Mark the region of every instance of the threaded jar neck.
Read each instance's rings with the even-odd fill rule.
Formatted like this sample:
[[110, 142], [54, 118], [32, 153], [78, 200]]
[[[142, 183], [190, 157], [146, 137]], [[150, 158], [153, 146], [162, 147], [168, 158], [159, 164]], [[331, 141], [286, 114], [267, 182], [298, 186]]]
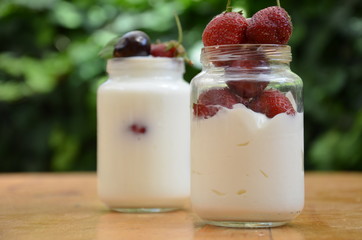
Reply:
[[289, 64], [292, 59], [291, 50], [290, 46], [286, 45], [266, 44], [235, 44], [233, 45], [226, 45], [210, 46], [202, 48], [201, 57], [201, 62], [204, 68], [217, 67], [231, 67], [250, 68], [250, 64], [252, 66], [258, 67], [258, 62], [262, 67], [263, 63], [272, 64]]
[[141, 77], [174, 77], [181, 76], [185, 71], [184, 62], [182, 58], [153, 57], [130, 57], [126, 58], [117, 58], [109, 59], [107, 63], [107, 72], [110, 77], [117, 77], [121, 76], [123, 78], [130, 77], [134, 78]]

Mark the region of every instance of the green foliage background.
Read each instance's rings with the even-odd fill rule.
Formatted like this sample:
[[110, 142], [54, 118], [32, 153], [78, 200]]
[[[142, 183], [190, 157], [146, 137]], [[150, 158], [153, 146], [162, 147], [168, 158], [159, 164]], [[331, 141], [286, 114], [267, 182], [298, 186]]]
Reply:
[[[0, 172], [29, 171], [63, 171], [96, 170], [96, 90], [99, 84], [106, 79], [104, 60], [98, 57], [98, 53], [109, 40], [128, 31], [137, 29], [147, 32], [154, 41], [177, 39], [177, 30], [174, 19], [174, 13], [179, 14], [184, 30], [184, 45], [195, 63], [195, 67], [188, 67], [185, 77], [188, 82], [199, 71], [198, 58], [202, 45], [201, 36], [203, 29], [211, 18], [224, 10], [227, 1], [213, 0], [180, 0], [176, 1], [156, 0], [79, 0], [75, 1], [55, 0], [1, 0], [0, 5]], [[292, 69], [304, 79], [305, 127], [305, 166], [307, 170], [362, 170], [362, 0], [316, 0], [286, 1], [280, 3], [291, 15], [294, 25], [294, 32], [290, 43], [293, 53]], [[276, 4], [274, 0], [257, 1], [251, 0], [233, 0], [233, 6], [241, 9], [249, 17], [258, 10]]]

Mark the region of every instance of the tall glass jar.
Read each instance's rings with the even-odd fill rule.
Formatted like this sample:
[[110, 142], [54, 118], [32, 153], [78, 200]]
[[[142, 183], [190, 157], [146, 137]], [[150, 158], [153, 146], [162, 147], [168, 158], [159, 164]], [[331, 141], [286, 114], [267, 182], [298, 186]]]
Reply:
[[191, 129], [191, 199], [192, 209], [204, 222], [215, 225], [233, 227], [270, 227], [283, 225], [299, 215], [304, 205], [304, 165], [302, 80], [290, 70], [291, 50], [287, 45], [245, 45], [210, 46], [202, 49], [201, 59], [203, 66], [202, 72], [193, 79], [191, 84], [192, 88], [191, 101], [192, 108]]
[[111, 209], [122, 212], [163, 212], [183, 208], [189, 197], [189, 128], [190, 122], [189, 105], [190, 85], [183, 80], [184, 66], [184, 59], [168, 58], [140, 57], [112, 58], [107, 63], [108, 80], [99, 87], [97, 94], [98, 156], [97, 167], [99, 196]]

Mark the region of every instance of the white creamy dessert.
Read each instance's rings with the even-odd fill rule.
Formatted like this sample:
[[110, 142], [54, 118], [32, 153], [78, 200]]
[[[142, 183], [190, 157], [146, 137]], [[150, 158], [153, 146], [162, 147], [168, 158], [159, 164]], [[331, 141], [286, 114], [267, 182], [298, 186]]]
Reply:
[[241, 104], [235, 104], [232, 109], [223, 108], [214, 116], [206, 119], [194, 117], [191, 124], [192, 131], [191, 140], [191, 179], [192, 183], [191, 190], [192, 209], [198, 216], [207, 221], [266, 222], [286, 222], [296, 217], [302, 209], [304, 204], [303, 127], [303, 113], [296, 113], [295, 115], [279, 114], [272, 118], [268, 118], [263, 114], [254, 112]]
[[148, 211], [161, 211], [176, 208], [182, 208], [189, 197], [190, 172], [189, 161], [189, 127], [190, 123], [189, 104], [189, 86], [182, 78], [183, 69], [173, 66], [175, 59], [138, 58], [123, 60], [122, 69], [115, 73], [115, 62], [109, 62], [108, 69], [110, 73], [110, 79], [99, 87], [97, 96], [98, 142], [98, 191], [100, 197], [110, 208], [121, 211], [137, 211], [141, 209]]

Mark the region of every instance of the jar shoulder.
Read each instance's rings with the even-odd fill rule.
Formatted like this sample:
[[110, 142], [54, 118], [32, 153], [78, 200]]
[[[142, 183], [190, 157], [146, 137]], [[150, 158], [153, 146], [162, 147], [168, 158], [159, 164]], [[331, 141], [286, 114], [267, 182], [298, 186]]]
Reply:
[[264, 72], [252, 71], [239, 71], [241, 72], [236, 71], [231, 73], [226, 73], [226, 71], [207, 71], [203, 70], [192, 79], [191, 84], [192, 87], [202, 84], [221, 84], [227, 81], [238, 80], [236, 81], [245, 80], [249, 81], [252, 80], [258, 81], [279, 82], [292, 82], [302, 86], [302, 79], [295, 73], [291, 69], [285, 68], [287, 69], [279, 69], [275, 71], [273, 70], [268, 71]]
[[171, 81], [164, 80], [154, 81], [116, 81], [109, 79], [103, 83], [98, 87], [98, 92], [111, 91], [134, 91], [132, 92], [141, 91], [146, 91], [150, 92], [154, 91], [158, 92], [167, 91], [189, 91], [191, 85], [185, 81], [186, 80], [182, 79], [178, 79]]
[[285, 71], [284, 71], [275, 76], [275, 79], [284, 79], [285, 82], [293, 82], [295, 84], [299, 85], [303, 85], [303, 81], [302, 81], [301, 77], [291, 70], [290, 69]]

